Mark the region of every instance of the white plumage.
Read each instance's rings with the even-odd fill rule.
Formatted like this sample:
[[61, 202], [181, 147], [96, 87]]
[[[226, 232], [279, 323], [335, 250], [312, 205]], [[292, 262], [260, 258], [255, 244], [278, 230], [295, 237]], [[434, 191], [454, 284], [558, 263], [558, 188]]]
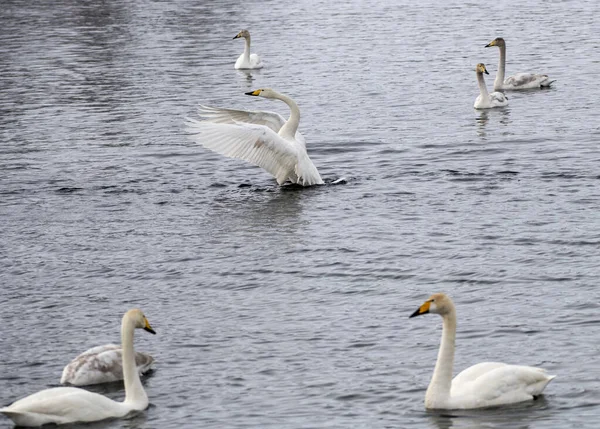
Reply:
[[316, 168], [308, 156], [304, 138], [297, 130], [300, 118], [300, 112], [296, 103], [291, 98], [267, 88], [257, 90], [245, 94], [281, 100], [290, 106], [291, 114], [287, 121], [277, 113], [261, 111], [247, 111], [200, 106], [199, 111], [200, 121], [187, 118], [187, 129], [194, 141], [211, 150], [228, 157], [242, 159], [261, 167], [275, 177], [279, 185], [288, 181], [305, 186], [324, 184]]
[[[122, 353], [122, 349], [120, 345], [110, 344], [94, 347], [82, 353], [72, 360], [63, 370], [60, 384], [69, 384], [75, 386], [80, 386], [97, 384], [118, 381], [123, 379]], [[135, 352], [135, 358], [136, 366], [139, 374], [142, 375], [151, 369], [154, 362], [153, 357], [145, 353]]]
[[496, 362], [486, 362], [475, 365], [463, 371], [452, 379], [454, 361], [456, 330], [456, 312], [452, 300], [444, 294], [439, 293], [433, 295], [409, 317], [413, 317], [429, 313], [433, 313], [441, 315], [443, 319], [442, 339], [433, 375], [425, 396], [425, 406], [429, 409], [467, 409], [506, 405], [535, 399], [555, 376], [549, 376], [544, 369], [528, 366], [512, 365]]
[[235, 69], [259, 69], [263, 67], [263, 64], [260, 58], [257, 54], [251, 54], [250, 51], [251, 39], [250, 34], [248, 30], [244, 29], [239, 32], [233, 39], [241, 38], [245, 38], [245, 47], [244, 51], [238, 58], [235, 64]]
[[538, 89], [544, 87], [549, 87], [553, 81], [549, 79], [548, 75], [542, 74], [522, 73], [518, 73], [505, 79], [506, 45], [504, 38], [497, 38], [485, 46], [486, 47], [498, 46], [500, 55], [498, 70], [494, 83], [494, 91], [507, 90], [515, 90]]
[[51, 423], [58, 424], [64, 424], [78, 422], [90, 422], [113, 418], [123, 417], [133, 411], [140, 411], [148, 408], [148, 398], [140, 381], [134, 358], [135, 351], [133, 345], [134, 329], [139, 328], [155, 333], [143, 313], [138, 309], [130, 310], [123, 316], [121, 330], [123, 353], [123, 361], [124, 381], [126, 397], [124, 402], [114, 401], [102, 395], [73, 387], [60, 387], [43, 390], [19, 400], [7, 407], [1, 408], [0, 412], [12, 419], [19, 426], [33, 427]]
[[507, 97], [501, 92], [496, 92], [488, 93], [482, 73], [489, 74], [484, 64], [480, 63], [476, 67], [476, 73], [480, 94], [476, 99], [474, 103], [474, 108], [479, 109], [483, 109], [506, 106], [508, 103]]

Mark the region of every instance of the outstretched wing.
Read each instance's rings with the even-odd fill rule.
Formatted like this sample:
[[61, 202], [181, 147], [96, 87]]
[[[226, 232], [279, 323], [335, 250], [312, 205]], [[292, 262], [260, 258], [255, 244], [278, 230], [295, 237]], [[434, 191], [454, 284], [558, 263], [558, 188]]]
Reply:
[[298, 156], [298, 147], [292, 142], [281, 138], [272, 128], [265, 124], [245, 123], [238, 122], [228, 123], [209, 121], [198, 121], [187, 118], [186, 129], [190, 134], [190, 138], [208, 149], [229, 157], [243, 159], [264, 169], [275, 177], [279, 184], [283, 184], [294, 171]]
[[198, 111], [199, 116], [206, 122], [230, 124], [245, 123], [267, 126], [277, 134], [286, 121], [282, 116], [275, 112], [261, 111], [249, 111], [211, 107], [199, 104]]

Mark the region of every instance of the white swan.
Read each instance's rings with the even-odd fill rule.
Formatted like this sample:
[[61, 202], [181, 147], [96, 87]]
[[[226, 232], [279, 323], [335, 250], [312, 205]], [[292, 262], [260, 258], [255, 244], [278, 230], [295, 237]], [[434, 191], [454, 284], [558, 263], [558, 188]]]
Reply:
[[[120, 345], [110, 344], [94, 347], [80, 354], [64, 367], [60, 383], [78, 386], [90, 385], [111, 382], [123, 380], [122, 349]], [[138, 373], [141, 375], [150, 370], [154, 362], [153, 357], [145, 353], [135, 352], [135, 360]]]
[[259, 69], [263, 67], [260, 57], [256, 54], [250, 54], [251, 39], [249, 31], [243, 28], [237, 35], [232, 38], [234, 39], [241, 38], [245, 38], [245, 47], [244, 52], [240, 55], [235, 64], [235, 69]]
[[461, 372], [452, 380], [455, 347], [456, 329], [456, 316], [455, 307], [451, 299], [443, 293], [433, 295], [409, 317], [413, 317], [429, 313], [435, 313], [441, 315], [443, 319], [442, 339], [433, 375], [425, 396], [425, 407], [429, 409], [469, 409], [510, 404], [535, 399], [555, 376], [549, 376], [544, 369], [534, 367], [511, 365], [495, 362], [486, 362], [475, 365]]
[[48, 423], [63, 424], [78, 422], [89, 422], [103, 420], [109, 418], [123, 417], [133, 411], [140, 411], [146, 409], [148, 405], [148, 398], [143, 388], [135, 365], [133, 341], [135, 328], [139, 328], [155, 334], [144, 314], [139, 309], [131, 309], [123, 316], [121, 330], [123, 354], [123, 364], [125, 391], [126, 395], [124, 402], [117, 402], [102, 395], [78, 388], [72, 387], [60, 387], [43, 390], [19, 400], [7, 407], [1, 408], [0, 412], [12, 419], [19, 426], [40, 426]]
[[292, 99], [269, 88], [265, 88], [246, 93], [248, 95], [264, 97], [283, 101], [290, 107], [291, 115], [287, 121], [277, 113], [261, 111], [249, 111], [215, 108], [200, 105], [199, 112], [202, 121], [187, 119], [187, 131], [193, 134], [191, 138], [208, 149], [229, 157], [242, 159], [261, 167], [274, 176], [280, 185], [288, 181], [305, 186], [324, 184], [316, 168], [308, 156], [304, 137], [297, 130], [300, 118], [300, 112], [297, 105]]
[[480, 95], [476, 99], [474, 105], [474, 109], [484, 109], [498, 107], [502, 107], [508, 105], [508, 99], [502, 92], [496, 92], [488, 93], [488, 91], [482, 73], [489, 74], [484, 64], [480, 63], [476, 67], [476, 75], [480, 91]]
[[494, 83], [494, 91], [505, 90], [517, 90], [532, 89], [550, 86], [552, 82], [547, 75], [527, 73], [518, 73], [505, 79], [506, 44], [503, 38], [496, 38], [484, 47], [491, 47], [495, 46], [499, 47], [500, 53], [500, 57], [498, 71]]

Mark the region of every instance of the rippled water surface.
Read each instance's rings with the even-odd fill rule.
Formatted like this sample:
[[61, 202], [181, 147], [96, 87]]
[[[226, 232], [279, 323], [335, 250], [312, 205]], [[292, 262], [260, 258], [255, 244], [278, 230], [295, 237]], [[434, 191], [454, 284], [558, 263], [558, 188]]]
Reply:
[[[157, 368], [145, 381], [151, 408], [132, 419], [97, 423], [93, 428], [548, 428], [597, 427], [600, 409], [600, 310], [598, 286], [600, 267], [600, 138], [597, 34], [600, 9], [598, 1], [394, 2], [238, 1], [81, 1], [33, 2], [8, 0], [0, 10], [0, 268], [0, 406], [45, 387], [57, 386], [64, 363], [90, 346], [118, 341], [121, 314], [130, 307], [142, 307], [159, 335], [136, 334], [137, 349], [153, 353]], [[301, 127], [313, 159], [327, 183], [344, 176], [345, 184], [308, 188], [280, 187], [261, 169], [213, 154], [185, 139], [183, 117], [195, 115], [196, 104], [289, 112], [283, 103], [243, 96], [243, 92], [270, 86], [295, 98], [302, 111]], [[442, 326], [438, 316], [407, 319], [431, 292], [446, 291], [457, 304], [459, 323], [455, 372], [485, 359], [543, 366], [557, 376], [540, 400], [510, 408], [442, 413], [425, 412], [422, 400], [434, 366]], [[553, 89], [509, 94], [509, 107], [481, 112], [471, 108], [478, 93], [474, 68], [479, 61], [488, 65], [490, 89], [497, 69], [498, 51], [483, 46], [499, 35], [507, 39], [508, 72], [531, 71], [549, 73], [556, 81]], [[251, 73], [232, 69], [244, 43], [231, 37], [248, 27], [266, 68]], [[117, 383], [92, 389], [120, 400], [123, 386]]]

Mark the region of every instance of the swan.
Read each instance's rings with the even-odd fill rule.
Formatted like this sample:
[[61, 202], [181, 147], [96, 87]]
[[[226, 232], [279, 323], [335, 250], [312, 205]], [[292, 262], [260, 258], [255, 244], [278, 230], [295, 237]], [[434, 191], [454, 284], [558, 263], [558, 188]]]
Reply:
[[517, 90], [532, 89], [544, 87], [549, 87], [554, 80], [551, 81], [547, 75], [527, 73], [518, 73], [505, 79], [504, 80], [505, 72], [506, 44], [503, 38], [496, 38], [484, 47], [490, 47], [497, 46], [500, 51], [500, 55], [498, 71], [494, 83], [494, 91], [505, 90]]
[[148, 408], [148, 398], [143, 388], [135, 365], [133, 344], [134, 330], [139, 328], [155, 334], [148, 321], [141, 310], [133, 309], [126, 312], [122, 319], [121, 333], [122, 341], [124, 381], [126, 394], [124, 402], [113, 401], [105, 396], [82, 389], [73, 387], [58, 387], [43, 390], [19, 400], [7, 407], [1, 408], [0, 412], [12, 419], [19, 426], [35, 427], [50, 423], [59, 424], [64, 424], [76, 422], [92, 422], [112, 418], [123, 417], [133, 411], [140, 411]]
[[242, 159], [261, 167], [275, 177], [280, 186], [287, 181], [305, 186], [324, 184], [316, 168], [308, 156], [304, 137], [297, 130], [300, 118], [300, 112], [297, 105], [292, 99], [269, 88], [263, 88], [245, 94], [284, 101], [290, 107], [291, 115], [287, 121], [277, 113], [262, 111], [247, 111], [199, 106], [199, 116], [204, 120], [200, 121], [187, 118], [187, 131], [192, 134], [190, 138], [208, 149], [229, 157]]
[[489, 74], [484, 64], [480, 63], [476, 67], [476, 75], [480, 91], [480, 95], [476, 99], [474, 105], [474, 109], [484, 109], [496, 107], [502, 107], [508, 105], [508, 99], [502, 92], [496, 92], [488, 93], [482, 73]]
[[240, 55], [235, 64], [235, 69], [259, 69], [263, 67], [260, 57], [256, 54], [250, 54], [250, 49], [251, 39], [249, 31], [243, 28], [237, 35], [232, 38], [234, 39], [241, 38], [245, 38], [245, 47], [244, 52]]
[[[72, 360], [63, 370], [60, 383], [80, 386], [97, 384], [118, 381], [123, 379], [122, 353], [121, 345], [107, 344], [91, 348], [82, 353]], [[142, 375], [151, 369], [154, 361], [153, 357], [145, 353], [135, 352], [135, 360], [138, 373]]]
[[495, 362], [486, 362], [475, 365], [461, 372], [452, 380], [455, 347], [456, 329], [456, 313], [454, 304], [448, 296], [442, 293], [431, 295], [409, 318], [431, 313], [439, 314], [443, 320], [442, 339], [433, 375], [425, 396], [425, 408], [430, 409], [468, 409], [504, 405], [535, 399], [555, 376], [547, 374], [544, 369], [527, 366], [511, 365]]

